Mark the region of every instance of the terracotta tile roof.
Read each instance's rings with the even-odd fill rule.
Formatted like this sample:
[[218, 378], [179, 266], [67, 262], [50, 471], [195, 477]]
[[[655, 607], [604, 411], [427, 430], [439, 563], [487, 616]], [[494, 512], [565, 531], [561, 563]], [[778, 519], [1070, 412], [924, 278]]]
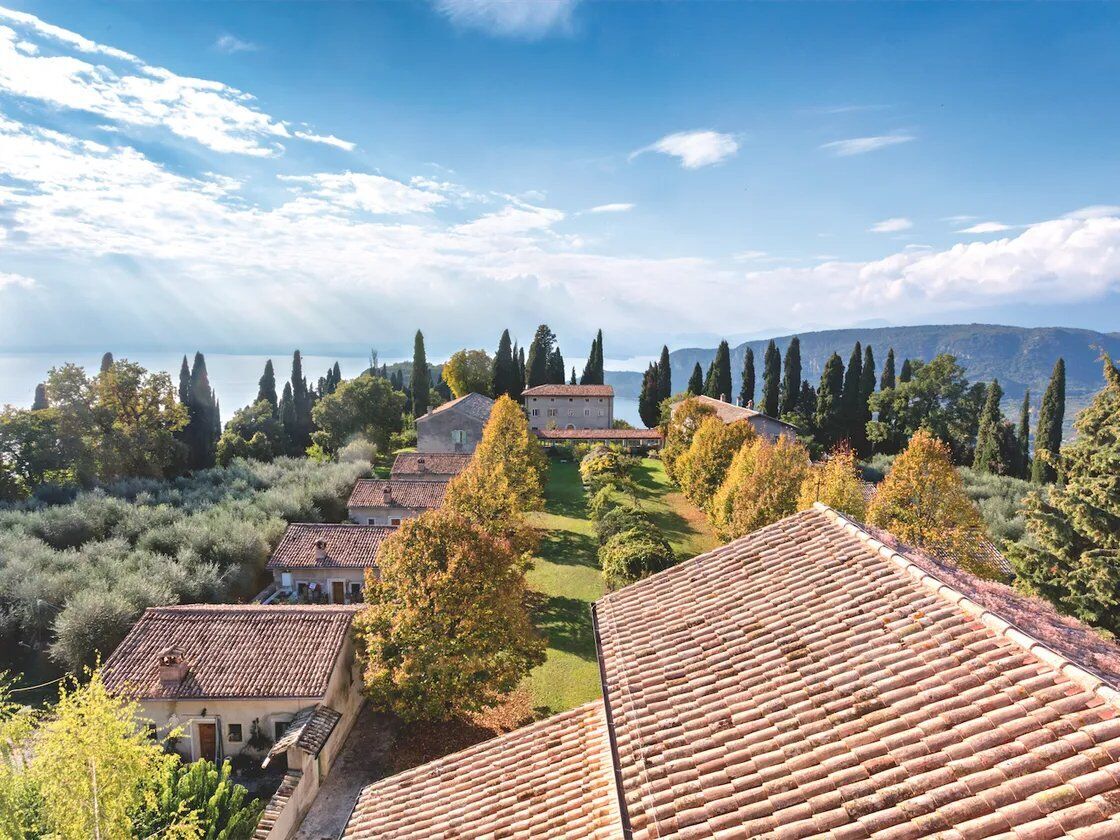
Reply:
[[476, 838], [539, 838], [543, 840], [614, 840], [622, 837], [617, 816], [617, 799], [610, 781], [612, 770], [601, 702], [585, 705], [368, 786], [361, 793], [342, 836], [346, 840], [472, 840]]
[[[438, 508], [442, 503], [448, 484], [448, 480], [434, 481], [402, 481], [394, 482], [382, 479], [360, 479], [355, 485], [347, 504], [348, 508], [361, 507], [396, 507], [420, 510]], [[390, 493], [387, 499], [386, 490]]]
[[[431, 410], [432, 415], [453, 409], [480, 420], [484, 421], [488, 419], [495, 400], [484, 395], [472, 392], [461, 397], [445, 402]], [[423, 415], [415, 420], [418, 423], [422, 422], [428, 415]]]
[[614, 397], [613, 385], [562, 385], [552, 384], [550, 385], [541, 385], [528, 388], [522, 392], [522, 397], [530, 396], [535, 397]]
[[[322, 698], [359, 606], [326, 606], [191, 605], [148, 608], [102, 667], [107, 688], [143, 699], [200, 698]], [[181, 653], [187, 673], [180, 682], [168, 684], [161, 682], [158, 667], [159, 657], [171, 648]]]
[[[1099, 672], [1120, 653], [1071, 621], [1055, 619], [1001, 585], [979, 581], [957, 570], [934, 577], [930, 559], [904, 556], [825, 507], [803, 512], [603, 598], [594, 607], [607, 712], [620, 775], [623, 818], [635, 838], [969, 838], [1120, 837], [1120, 700], [1114, 671], [1106, 682], [1057, 651], [1057, 642], [1074, 654], [1082, 644], [1093, 649]], [[1012, 626], [1004, 617], [1010, 614], [1034, 622]]]
[[[788, 427], [792, 429], [797, 429], [793, 425], [752, 408], [740, 406], [704, 395], [696, 395], [689, 398], [713, 409], [716, 415], [726, 424], [745, 420], [749, 421], [755, 418], [763, 418]], [[674, 412], [684, 401], [673, 404], [672, 411]]]
[[450, 477], [459, 474], [467, 465], [472, 457], [470, 453], [438, 453], [402, 452], [396, 456], [391, 471], [391, 478], [420, 478], [438, 476]]
[[314, 757], [318, 756], [341, 718], [341, 713], [325, 705], [316, 705], [303, 710], [294, 717], [285, 730], [283, 736], [272, 745], [262, 766], [267, 766], [271, 758], [284, 752], [290, 747], [295, 746]]
[[556, 429], [539, 429], [535, 432], [539, 438], [546, 440], [637, 440], [660, 441], [663, 437], [658, 429], [576, 429], [572, 430]]
[[[395, 526], [316, 523], [293, 523], [288, 525], [284, 535], [268, 561], [266, 569], [313, 568], [366, 568], [375, 566], [377, 553], [383, 541], [396, 530]], [[325, 555], [320, 556], [319, 541], [324, 542]]]
[[252, 836], [252, 840], [268, 840], [283, 811], [294, 793], [302, 778], [302, 771], [296, 770], [289, 770], [285, 774], [277, 790], [267, 803], [263, 811]]

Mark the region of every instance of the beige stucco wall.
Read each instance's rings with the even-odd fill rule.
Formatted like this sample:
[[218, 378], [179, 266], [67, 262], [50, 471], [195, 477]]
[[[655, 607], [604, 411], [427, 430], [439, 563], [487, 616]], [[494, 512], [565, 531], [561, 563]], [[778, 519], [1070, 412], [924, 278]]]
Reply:
[[[571, 427], [577, 429], [610, 429], [613, 422], [613, 397], [544, 397], [530, 396], [525, 398], [525, 407], [531, 429], [566, 428]], [[548, 413], [555, 410], [555, 414]]]
[[351, 520], [359, 524], [392, 525], [392, 519], [398, 519], [403, 520], [417, 517], [422, 512], [412, 508], [376, 506], [378, 507], [349, 507], [349, 515]]
[[273, 569], [273, 575], [275, 584], [278, 588], [283, 586], [283, 576], [284, 572], [290, 572], [292, 580], [292, 591], [298, 591], [299, 583], [318, 583], [329, 599], [331, 590], [330, 585], [332, 581], [340, 580], [344, 582], [348, 599], [346, 603], [350, 603], [349, 596], [351, 584], [364, 585], [365, 569], [358, 567], [346, 567], [344, 568], [319, 568]]
[[791, 440], [796, 439], [796, 431], [791, 427], [779, 422], [768, 416], [759, 414], [753, 416], [748, 420], [758, 433], [773, 441], [783, 436]]

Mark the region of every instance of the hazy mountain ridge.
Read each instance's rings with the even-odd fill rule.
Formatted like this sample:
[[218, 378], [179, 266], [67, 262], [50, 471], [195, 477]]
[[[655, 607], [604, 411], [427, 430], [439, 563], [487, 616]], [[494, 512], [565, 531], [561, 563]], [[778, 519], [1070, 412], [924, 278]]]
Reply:
[[[1031, 388], [1033, 403], [1039, 401], [1057, 357], [1065, 357], [1067, 369], [1067, 395], [1072, 408], [1078, 406], [1103, 386], [1100, 358], [1102, 350], [1115, 358], [1120, 357], [1120, 334], [1065, 327], [1028, 328], [982, 324], [858, 328], [800, 333], [803, 377], [816, 387], [826, 360], [833, 351], [838, 352], [846, 365], [855, 341], [872, 345], [879, 373], [889, 348], [894, 347], [898, 368], [904, 358], [927, 360], [942, 352], [955, 355], [972, 382], [998, 378], [1008, 401], [1019, 401], [1025, 388]], [[674, 392], [683, 389], [696, 361], [705, 371], [714, 356], [715, 348], [681, 348], [670, 354]], [[761, 389], [762, 358], [769, 339], [749, 341], [732, 348], [731, 357], [734, 387], [737, 397], [743, 360], [747, 346], [754, 350], [758, 385]], [[623, 397], [637, 397], [641, 383], [641, 373], [606, 371], [606, 380]], [[792, 335], [773, 338], [783, 355]]]

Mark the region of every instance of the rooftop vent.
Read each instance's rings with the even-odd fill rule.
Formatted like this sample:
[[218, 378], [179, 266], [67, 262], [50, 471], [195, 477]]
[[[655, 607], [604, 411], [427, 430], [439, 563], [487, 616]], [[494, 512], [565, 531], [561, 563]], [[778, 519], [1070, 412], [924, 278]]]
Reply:
[[187, 665], [183, 651], [177, 648], [169, 647], [160, 652], [158, 656], [158, 675], [162, 688], [169, 689], [177, 687], [187, 675]]

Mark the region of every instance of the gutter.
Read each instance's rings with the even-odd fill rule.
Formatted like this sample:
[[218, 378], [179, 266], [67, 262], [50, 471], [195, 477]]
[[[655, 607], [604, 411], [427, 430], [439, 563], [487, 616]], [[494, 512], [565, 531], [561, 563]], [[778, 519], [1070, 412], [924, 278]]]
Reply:
[[610, 705], [597, 609], [597, 603], [592, 603], [591, 610], [596, 656], [603, 696], [603, 706], [611, 755], [616, 794], [622, 833], [624, 840], [632, 840], [633, 833], [623, 791], [620, 757], [615, 732], [613, 716]]

